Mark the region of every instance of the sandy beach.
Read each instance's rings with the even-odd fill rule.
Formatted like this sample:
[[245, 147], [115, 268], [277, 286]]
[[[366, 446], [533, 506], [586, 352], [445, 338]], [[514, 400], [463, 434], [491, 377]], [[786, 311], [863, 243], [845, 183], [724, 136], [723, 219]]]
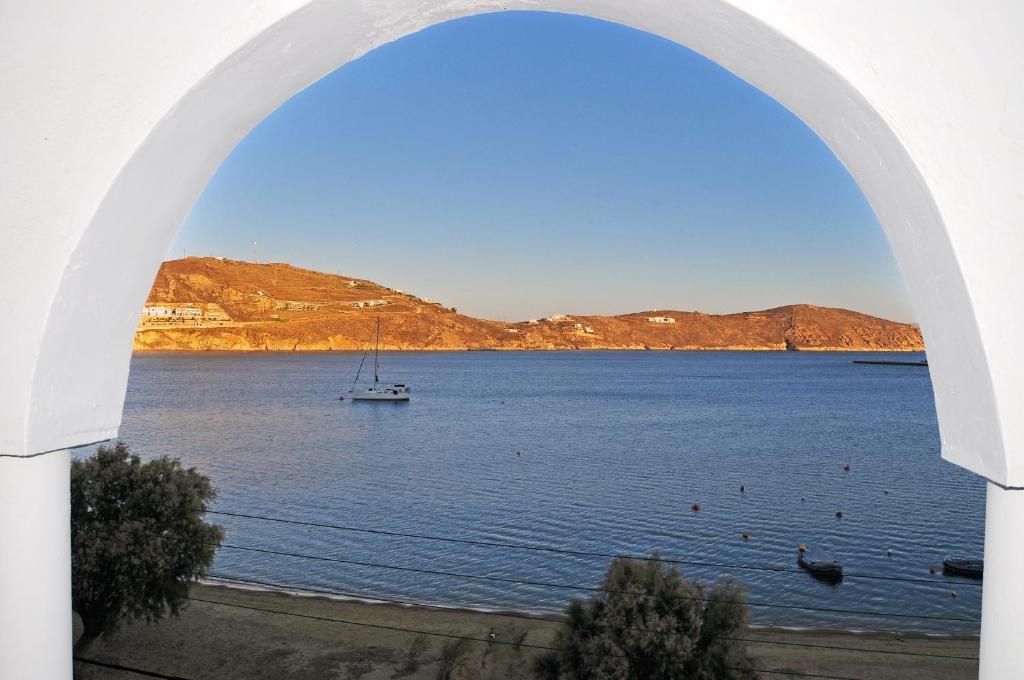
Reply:
[[[261, 678], [279, 680], [380, 680], [398, 678], [425, 680], [436, 678], [438, 654], [451, 635], [472, 638], [463, 665], [454, 677], [469, 680], [530, 679], [532, 659], [552, 644], [558, 621], [549, 618], [351, 601], [199, 584], [192, 589], [192, 600], [179, 617], [154, 624], [137, 623], [126, 626], [109, 640], [99, 640], [83, 655], [90, 659], [193, 679]], [[929, 636], [913, 634], [753, 629], [745, 637], [759, 669], [766, 680], [812, 674], [868, 680], [923, 680], [975, 678], [978, 661], [945, 657], [978, 657], [977, 636]], [[76, 679], [131, 678], [127, 672], [76, 662]], [[410, 664], [410, 649], [422, 647], [415, 662]]]

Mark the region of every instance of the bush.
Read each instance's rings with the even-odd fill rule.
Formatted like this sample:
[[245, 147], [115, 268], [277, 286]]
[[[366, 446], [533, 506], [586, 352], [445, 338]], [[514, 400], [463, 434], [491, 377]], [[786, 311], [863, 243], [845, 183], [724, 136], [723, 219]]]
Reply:
[[745, 630], [749, 616], [744, 587], [730, 578], [709, 588], [684, 578], [677, 568], [652, 560], [638, 561], [617, 557], [611, 564], [602, 583], [602, 592], [587, 601], [572, 600], [566, 611], [567, 617], [554, 646], [560, 648], [538, 658], [534, 667], [535, 675], [542, 680], [592, 680], [613, 678], [627, 680], [747, 680], [756, 677], [744, 644], [736, 641]]
[[459, 637], [450, 639], [443, 645], [438, 663], [438, 667], [436, 677], [437, 680], [453, 680], [455, 673], [465, 662], [465, 656], [468, 654], [471, 643], [470, 639]]
[[187, 599], [189, 584], [206, 574], [224, 534], [221, 528], [204, 522], [203, 516], [216, 494], [208, 478], [193, 469], [183, 469], [178, 460], [162, 457], [143, 464], [122, 441], [111, 447], [102, 445], [91, 458], [71, 462], [72, 605], [83, 621], [85, 631], [74, 646], [77, 654], [98, 637], [114, 632], [122, 621], [136, 619], [156, 621], [169, 614], [176, 615]]

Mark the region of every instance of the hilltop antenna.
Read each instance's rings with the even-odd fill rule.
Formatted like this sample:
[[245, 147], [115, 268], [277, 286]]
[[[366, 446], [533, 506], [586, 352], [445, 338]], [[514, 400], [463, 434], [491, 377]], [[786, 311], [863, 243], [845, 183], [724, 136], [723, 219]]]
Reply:
[[252, 246], [252, 263], [256, 265], [256, 245], [257, 245], [256, 241], [253, 241]]

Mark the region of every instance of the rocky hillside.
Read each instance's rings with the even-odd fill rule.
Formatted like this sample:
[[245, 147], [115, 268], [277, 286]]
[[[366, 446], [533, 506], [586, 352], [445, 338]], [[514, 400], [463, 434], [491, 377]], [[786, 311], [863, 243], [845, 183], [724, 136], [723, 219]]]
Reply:
[[377, 316], [383, 318], [382, 345], [386, 349], [419, 350], [499, 349], [504, 350], [608, 349], [711, 349], [772, 350], [921, 351], [923, 344], [918, 328], [846, 310], [805, 305], [793, 305], [761, 311], [722, 315], [662, 310], [614, 316], [556, 316], [540, 320], [504, 323], [464, 316], [433, 301], [364, 280], [300, 269], [286, 264], [257, 264], [213, 258], [189, 258], [163, 263], [148, 299], [135, 340], [135, 350], [362, 350], [371, 336]]

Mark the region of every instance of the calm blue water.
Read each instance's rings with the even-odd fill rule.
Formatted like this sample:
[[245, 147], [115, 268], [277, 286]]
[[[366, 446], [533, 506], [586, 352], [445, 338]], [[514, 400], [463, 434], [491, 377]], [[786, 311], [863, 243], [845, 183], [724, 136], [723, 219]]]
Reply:
[[[219, 490], [218, 509], [371, 528], [610, 553], [650, 554], [699, 561], [794, 568], [797, 545], [824, 546], [844, 561], [847, 572], [925, 578], [926, 584], [847, 577], [838, 587], [821, 583], [805, 574], [683, 567], [686, 574], [712, 580], [730, 571], [748, 585], [750, 601], [973, 619], [980, 617], [980, 587], [927, 573], [945, 555], [981, 556], [983, 541], [984, 481], [941, 460], [930, 381], [925, 368], [852, 365], [853, 354], [688, 352], [392, 353], [382, 359], [384, 377], [413, 385], [411, 404], [338, 402], [356, 369], [358, 353], [140, 354], [133, 359], [122, 436], [143, 457], [171, 454], [211, 476]], [[596, 586], [608, 560], [387, 537], [216, 516], [232, 544], [339, 557], [343, 559], [524, 580]], [[216, 557], [217, 574], [439, 604], [535, 610], [559, 610], [574, 592], [224, 550]], [[754, 623], [860, 628], [976, 631], [975, 623], [754, 607]]]

